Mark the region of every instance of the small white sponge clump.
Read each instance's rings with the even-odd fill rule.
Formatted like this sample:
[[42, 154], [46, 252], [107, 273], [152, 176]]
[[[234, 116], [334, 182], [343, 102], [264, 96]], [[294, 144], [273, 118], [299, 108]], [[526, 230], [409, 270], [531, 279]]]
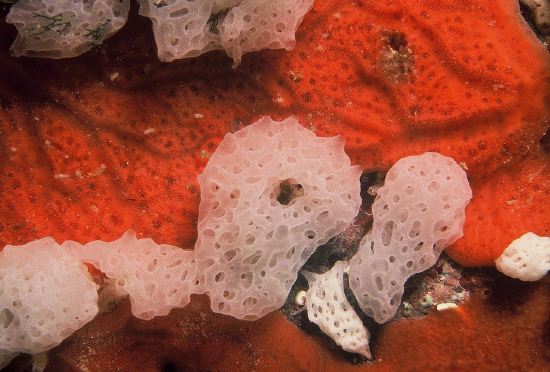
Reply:
[[234, 67], [239, 64], [244, 53], [266, 49], [284, 48], [289, 50], [295, 47], [295, 32], [307, 11], [311, 8], [313, 0], [199, 0], [195, 1], [181, 0], [138, 0], [140, 4], [140, 14], [151, 18], [160, 60], [166, 61], [197, 56], [211, 50], [225, 49], [228, 55], [234, 59]]
[[387, 173], [384, 186], [380, 188], [372, 208], [374, 221], [372, 229], [361, 242], [359, 250], [350, 263], [350, 285], [363, 311], [381, 324], [393, 317], [399, 306], [404, 288], [404, 283], [411, 275], [426, 270], [436, 262], [442, 250], [462, 236], [462, 229], [465, 219], [465, 209], [472, 195], [465, 172], [453, 159], [437, 153], [430, 152], [400, 159]]
[[166, 244], [156, 244], [151, 238], [137, 239], [134, 231], [127, 231], [121, 238], [112, 242], [94, 241], [83, 245], [70, 241], [63, 243], [79, 254], [82, 260], [93, 265], [104, 273], [109, 278], [115, 279], [111, 285], [117, 287], [104, 289], [113, 293], [128, 292], [132, 306], [132, 313], [138, 318], [148, 320], [156, 316], [167, 315], [173, 307], [183, 307], [189, 303], [190, 295], [193, 291], [195, 271], [193, 256], [193, 251], [186, 250]]
[[369, 342], [370, 334], [347, 300], [344, 292], [343, 275], [344, 271], [348, 264], [344, 261], [339, 261], [334, 265], [332, 269], [321, 275], [301, 270], [301, 274], [305, 276], [309, 284], [309, 288], [306, 295], [306, 304], [309, 320], [318, 325], [323, 332], [329, 336], [346, 351], [363, 355], [371, 360], [371, 355], [369, 347]]
[[0, 355], [10, 357], [9, 353], [20, 352], [34, 354], [46, 351], [59, 344], [67, 337], [93, 319], [98, 311], [97, 302], [97, 288], [86, 267], [74, 254], [58, 244], [51, 238], [44, 238], [21, 246], [5, 246], [0, 255], [0, 349], [4, 350]]
[[536, 281], [544, 277], [550, 269], [550, 237], [541, 237], [533, 233], [529, 232], [512, 242], [495, 262], [498, 270], [511, 277], [519, 279], [523, 281]]
[[85, 1], [63, 0], [19, 0], [11, 9], [6, 19], [8, 23], [15, 24], [19, 33], [10, 50], [14, 56], [25, 56], [55, 58], [64, 58], [77, 56], [89, 50], [95, 45], [100, 44], [123, 26], [126, 22], [130, 4], [129, 0], [91, 0]]
[[350, 166], [350, 158], [345, 154], [343, 141], [337, 137], [327, 138], [317, 137], [313, 132], [302, 127], [294, 116], [279, 122], [263, 116], [259, 121], [225, 137], [198, 178], [201, 190], [201, 200], [199, 208], [198, 237], [195, 249], [196, 268], [199, 293], [209, 293], [213, 311], [230, 315], [236, 318], [254, 320], [282, 306], [301, 267], [317, 247], [344, 230], [357, 214], [361, 203], [359, 181], [361, 170], [359, 166]]

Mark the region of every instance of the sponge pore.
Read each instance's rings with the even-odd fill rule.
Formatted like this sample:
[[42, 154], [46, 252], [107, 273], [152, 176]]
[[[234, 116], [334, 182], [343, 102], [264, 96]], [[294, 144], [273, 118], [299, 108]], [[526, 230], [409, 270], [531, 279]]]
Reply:
[[401, 159], [388, 171], [384, 185], [379, 190], [372, 208], [374, 221], [372, 229], [361, 241], [359, 250], [350, 262], [350, 285], [363, 311], [381, 324], [393, 317], [399, 306], [403, 292], [405, 282], [411, 275], [426, 270], [436, 262], [442, 250], [462, 236], [462, 228], [465, 218], [465, 208], [472, 196], [465, 172], [454, 160], [437, 153], [430, 152]]
[[201, 200], [199, 208], [198, 237], [195, 249], [199, 293], [209, 293], [213, 311], [230, 315], [240, 319], [256, 319], [283, 305], [300, 268], [317, 247], [344, 230], [357, 214], [361, 203], [359, 181], [361, 170], [359, 166], [350, 166], [349, 157], [345, 154], [343, 141], [336, 137], [322, 138], [301, 126], [294, 116], [279, 123], [265, 116], [257, 122], [233, 134], [227, 134], [198, 178], [201, 190]]
[[46, 351], [57, 345], [74, 332], [93, 319], [97, 312], [97, 289], [85, 265], [74, 255], [59, 245], [51, 238], [45, 238], [28, 243], [23, 246], [6, 246], [0, 254], [0, 348], [12, 352], [20, 352], [34, 354]]

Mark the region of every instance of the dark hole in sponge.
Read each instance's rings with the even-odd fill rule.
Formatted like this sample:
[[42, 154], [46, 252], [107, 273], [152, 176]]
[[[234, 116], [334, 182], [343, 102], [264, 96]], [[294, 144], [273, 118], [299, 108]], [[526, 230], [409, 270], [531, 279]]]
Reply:
[[304, 190], [302, 185], [298, 183], [292, 183], [288, 180], [283, 180], [279, 185], [279, 192], [277, 198], [278, 202], [283, 205], [287, 205], [295, 198], [304, 195]]
[[170, 362], [165, 363], [162, 367], [162, 372], [175, 372], [177, 371], [175, 363], [168, 361]]

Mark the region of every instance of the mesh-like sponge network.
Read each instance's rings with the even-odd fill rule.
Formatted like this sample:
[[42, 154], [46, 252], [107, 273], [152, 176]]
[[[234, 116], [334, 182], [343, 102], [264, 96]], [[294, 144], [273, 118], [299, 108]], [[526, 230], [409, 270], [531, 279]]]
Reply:
[[344, 271], [348, 264], [346, 261], [339, 261], [328, 271], [322, 274], [317, 274], [305, 271], [300, 272], [308, 280], [309, 286], [306, 296], [306, 304], [309, 320], [318, 325], [323, 332], [329, 336], [346, 351], [363, 355], [369, 359], [372, 359], [369, 347], [369, 342], [370, 334], [347, 300], [344, 291]]
[[363, 311], [379, 323], [383, 323], [392, 318], [399, 307], [405, 282], [411, 275], [426, 270], [436, 262], [442, 250], [462, 236], [462, 229], [465, 218], [465, 208], [472, 196], [465, 171], [452, 159], [437, 153], [430, 152], [400, 159], [387, 173], [384, 186], [380, 188], [372, 208], [374, 220], [372, 229], [361, 241], [359, 250], [350, 262], [350, 286]]
[[295, 32], [307, 11], [311, 8], [313, 0], [202, 0], [198, 1], [176, 0], [138, 0], [140, 4], [140, 14], [151, 18], [160, 61], [170, 61], [177, 59], [194, 57], [212, 50], [225, 49], [228, 55], [234, 59], [234, 68], [239, 64], [244, 53], [266, 49], [284, 48], [289, 50], [295, 47]]
[[67, 337], [93, 319], [97, 312], [97, 288], [86, 267], [74, 254], [58, 244], [50, 237], [28, 243], [22, 246], [5, 246], [0, 255], [0, 348], [12, 353], [19, 352], [34, 354], [46, 351], [59, 344]]
[[62, 243], [78, 254], [82, 261], [92, 264], [109, 278], [116, 279], [109, 285], [116, 287], [103, 289], [111, 293], [125, 293], [129, 295], [132, 307], [132, 313], [138, 318], [148, 320], [156, 316], [167, 315], [173, 307], [183, 307], [189, 303], [191, 294], [194, 289], [194, 283], [195, 269], [192, 251], [164, 244], [156, 244], [151, 238], [137, 239], [134, 231], [128, 231], [120, 238], [112, 242], [93, 241], [84, 245], [71, 241]]
[[10, 50], [15, 57], [22, 56], [57, 58], [64, 58], [77, 56], [89, 50], [95, 45], [101, 44], [105, 40], [121, 28], [126, 22], [130, 4], [129, 0], [91, 0], [85, 1], [63, 0], [19, 0], [11, 9], [6, 19], [8, 23], [15, 24], [18, 30], [18, 34]]
[[498, 270], [511, 277], [519, 279], [523, 281], [536, 281], [544, 277], [550, 269], [550, 238], [546, 237], [541, 237], [533, 233], [529, 232], [512, 242], [495, 262]]
[[294, 116], [279, 123], [268, 117], [262, 117], [259, 121], [225, 137], [198, 178], [201, 190], [201, 200], [199, 208], [198, 237], [195, 249], [196, 271], [199, 285], [198, 292], [210, 294], [212, 311], [230, 315], [236, 318], [254, 320], [282, 306], [301, 267], [317, 247], [344, 230], [357, 214], [361, 203], [359, 181], [361, 170], [359, 166], [350, 166], [350, 158], [345, 154], [343, 141], [337, 137], [327, 138], [317, 137], [313, 132], [302, 127]]

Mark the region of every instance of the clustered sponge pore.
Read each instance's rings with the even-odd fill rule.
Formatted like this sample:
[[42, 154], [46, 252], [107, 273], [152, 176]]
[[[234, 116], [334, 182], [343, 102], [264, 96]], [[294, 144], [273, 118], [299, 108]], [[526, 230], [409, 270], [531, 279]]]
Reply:
[[128, 231], [118, 240], [111, 242], [95, 241], [82, 245], [72, 241], [67, 241], [63, 245], [69, 247], [76, 252], [82, 261], [92, 264], [104, 273], [109, 279], [114, 279], [104, 291], [110, 293], [125, 293], [129, 295], [132, 305], [132, 312], [138, 318], [148, 320], [156, 316], [167, 315], [172, 308], [186, 306], [190, 300], [190, 295], [194, 290], [195, 267], [193, 257], [193, 251], [186, 250], [165, 244], [157, 244], [151, 238], [137, 239], [134, 231]]
[[[213, 311], [241, 319], [254, 320], [282, 306], [300, 269], [316, 248], [344, 230], [358, 213], [360, 205], [360, 166], [351, 166], [340, 137], [322, 138], [301, 126], [294, 116], [279, 123], [265, 116], [257, 122], [225, 137], [198, 178], [201, 189], [197, 243], [194, 251], [187, 251], [147, 239], [138, 239], [132, 230], [113, 242], [94, 241], [84, 245], [69, 240], [60, 246], [51, 237], [28, 243], [23, 251], [7, 245], [0, 254], [0, 325], [7, 331], [0, 334], [0, 366], [19, 352], [40, 353], [58, 344], [67, 336], [93, 318], [98, 311], [96, 285], [81, 260], [95, 266], [109, 278], [101, 293], [129, 295], [134, 315], [145, 320], [167, 314], [173, 308], [188, 305], [192, 293], [209, 295]], [[364, 312], [380, 323], [392, 318], [401, 300], [404, 283], [408, 277], [433, 265], [443, 249], [461, 236], [466, 206], [472, 196], [465, 173], [454, 160], [434, 152], [399, 160], [389, 171], [372, 207], [374, 222], [372, 229], [361, 242], [359, 251], [350, 262], [350, 286]], [[305, 302], [309, 318], [346, 350], [370, 357], [368, 332], [346, 299], [343, 280], [346, 262], [338, 262], [325, 274], [303, 273], [310, 283]], [[504, 257], [523, 268], [531, 265], [511, 255]]]

